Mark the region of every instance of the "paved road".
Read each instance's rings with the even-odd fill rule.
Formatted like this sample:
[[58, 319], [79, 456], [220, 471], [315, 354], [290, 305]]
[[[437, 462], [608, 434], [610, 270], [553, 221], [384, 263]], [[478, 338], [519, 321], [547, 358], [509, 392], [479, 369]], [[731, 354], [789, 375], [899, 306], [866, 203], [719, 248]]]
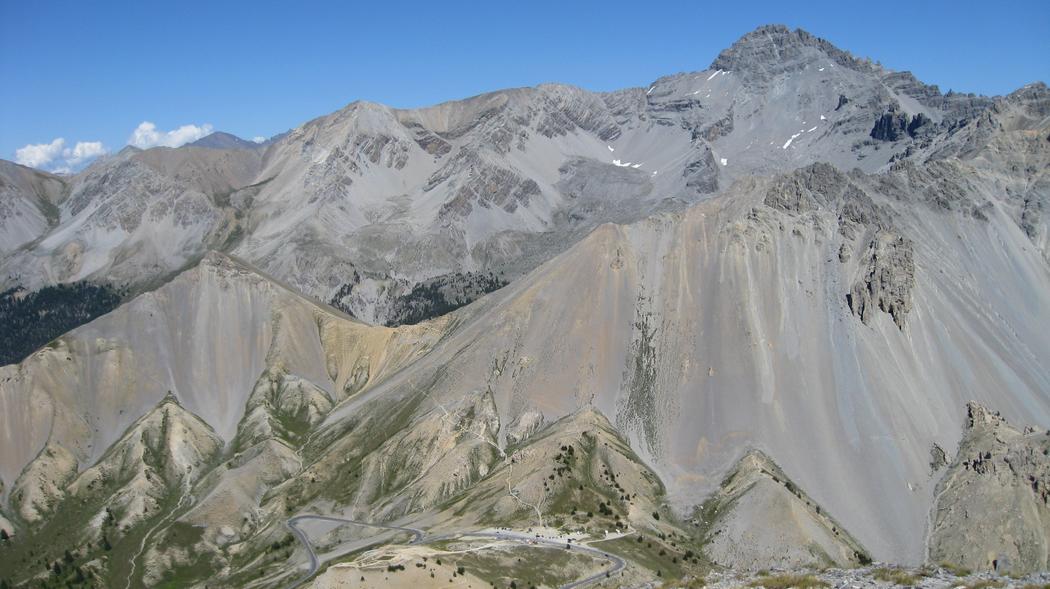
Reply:
[[[290, 585], [288, 589], [294, 589], [314, 575], [319, 568], [320, 562], [306, 534], [298, 527], [298, 523], [307, 520], [315, 520], [358, 525], [395, 531], [409, 532], [414, 537], [410, 544], [421, 544], [426, 540], [430, 542], [464, 536], [487, 537], [520, 543], [526, 546], [542, 545], [563, 549], [567, 546], [565, 542], [533, 536], [523, 533], [498, 530], [494, 532], [477, 531], [454, 535], [449, 534], [427, 538], [422, 530], [410, 527], [384, 525], [328, 516], [314, 515], [301, 515], [290, 518], [287, 522], [289, 528], [306, 549], [309, 557], [309, 569]], [[574, 589], [610, 577], [626, 568], [626, 561], [616, 555], [591, 546], [573, 543], [567, 545], [569, 550], [588, 553], [604, 558], [614, 565], [588, 577], [565, 584], [560, 589]]]
[[306, 534], [297, 526], [301, 521], [309, 520], [328, 521], [343, 524], [351, 524], [388, 530], [408, 532], [414, 536], [411, 544], [419, 543], [424, 538], [424, 531], [415, 528], [378, 524], [328, 516], [314, 515], [301, 515], [290, 518], [287, 522], [288, 527], [308, 552], [309, 562], [309, 567], [307, 571], [290, 585], [288, 589], [293, 589], [300, 585], [316, 573], [320, 564], [319, 560]]

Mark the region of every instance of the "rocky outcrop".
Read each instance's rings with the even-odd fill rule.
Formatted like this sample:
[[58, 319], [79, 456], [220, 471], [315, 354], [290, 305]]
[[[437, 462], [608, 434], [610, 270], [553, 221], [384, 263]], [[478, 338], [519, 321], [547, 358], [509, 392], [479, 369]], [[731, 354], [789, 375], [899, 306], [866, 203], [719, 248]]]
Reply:
[[406, 165], [409, 155], [407, 145], [397, 138], [385, 134], [367, 135], [362, 134], [355, 137], [349, 145], [350, 150], [373, 164], [382, 165], [386, 167], [400, 170]]
[[921, 112], [911, 116], [901, 111], [899, 104], [894, 103], [889, 110], [877, 119], [869, 135], [872, 139], [889, 142], [901, 140], [907, 138], [914, 138], [932, 126], [932, 122], [930, 118]]
[[851, 183], [843, 193], [839, 210], [839, 231], [847, 240], [853, 240], [865, 227], [886, 228], [890, 227], [890, 213], [882, 206], [878, 204], [863, 190]]
[[508, 445], [516, 445], [524, 442], [545, 425], [543, 413], [535, 410], [526, 410], [514, 419], [502, 432]]
[[416, 121], [411, 121], [404, 124], [413, 135], [416, 142], [421, 148], [429, 154], [438, 157], [448, 154], [452, 149], [452, 145]]
[[734, 467], [717, 492], [697, 509], [693, 519], [702, 530], [705, 554], [720, 566], [747, 570], [833, 566], [848, 567], [871, 562], [867, 552], [828, 514], [785, 475], [767, 455], [751, 449]]
[[[817, 163], [778, 177], [765, 191], [763, 203], [772, 208], [795, 216], [822, 210], [838, 211], [838, 232], [851, 242], [867, 228], [888, 229], [891, 225], [891, 212], [883, 205], [877, 204], [867, 192], [856, 183], [864, 178], [852, 178], [829, 164]], [[853, 245], [849, 243], [843, 243], [840, 251], [846, 258]]]
[[796, 214], [812, 211], [822, 207], [826, 208], [840, 197], [849, 185], [846, 175], [830, 164], [816, 163], [777, 178], [766, 191], [763, 201], [765, 205], [781, 211]]
[[733, 107], [731, 107], [724, 117], [705, 127], [698, 132], [694, 132], [693, 139], [701, 138], [708, 142], [713, 142], [722, 137], [728, 135], [734, 131], [734, 118]]
[[881, 141], [897, 141], [907, 136], [908, 120], [908, 115], [895, 108], [882, 115], [875, 123], [870, 133], [871, 138]]
[[866, 264], [862, 269], [862, 277], [853, 284], [850, 292], [846, 296], [848, 305], [852, 312], [860, 318], [863, 323], [868, 324], [873, 320], [876, 312], [880, 310], [890, 315], [898, 328], [903, 329], [906, 316], [912, 305], [911, 293], [915, 283], [915, 266], [913, 258], [913, 248], [910, 240], [892, 231], [878, 230], [868, 245], [867, 251], [863, 254]]
[[465, 149], [460, 151], [428, 179], [424, 189], [429, 191], [450, 180], [448, 185], [453, 197], [442, 205], [440, 215], [444, 217], [467, 217], [475, 207], [498, 207], [511, 214], [520, 206], [527, 207], [531, 198], [540, 195], [540, 189], [535, 180], [523, 176], [511, 168], [496, 162], [482, 153], [471, 149]]
[[922, 105], [940, 110], [945, 113], [944, 121], [950, 127], [956, 127], [986, 109], [993, 103], [994, 99], [978, 95], [951, 91], [943, 94], [937, 85], [926, 84], [917, 79], [911, 72], [905, 71], [889, 72], [883, 78], [885, 85], [896, 93], [908, 96], [915, 99]]
[[1020, 227], [1030, 239], [1034, 240], [1039, 237], [1042, 213], [1046, 206], [1043, 199], [1040, 195], [1034, 195], [1024, 200], [1020, 221]]
[[993, 569], [1001, 573], [1020, 574], [1046, 570], [1050, 563], [1050, 432], [1019, 429], [997, 414], [972, 401], [967, 407], [967, 420], [960, 446], [945, 475], [938, 485], [928, 545], [929, 559], [932, 563], [947, 562], [975, 570]]
[[906, 130], [907, 134], [911, 137], [915, 137], [925, 128], [932, 123], [929, 117], [920, 112], [918, 113], [909, 120]]
[[688, 163], [683, 171], [683, 176], [686, 180], [686, 187], [700, 194], [705, 194], [717, 191], [718, 187], [718, 167], [710, 147], [706, 147], [701, 153]]
[[537, 121], [536, 130], [546, 137], [562, 136], [580, 130], [595, 134], [601, 141], [610, 141], [619, 136], [622, 131], [609, 114], [603, 99], [580, 88], [561, 84], [546, 84], [539, 87], [543, 116]]

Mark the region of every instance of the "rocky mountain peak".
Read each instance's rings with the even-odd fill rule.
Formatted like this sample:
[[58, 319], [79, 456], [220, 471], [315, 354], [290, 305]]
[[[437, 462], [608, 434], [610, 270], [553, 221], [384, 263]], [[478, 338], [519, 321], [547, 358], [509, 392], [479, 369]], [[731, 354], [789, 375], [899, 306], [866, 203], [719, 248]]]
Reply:
[[255, 149], [260, 148], [261, 144], [246, 140], [232, 134], [220, 131], [216, 131], [189, 144], [189, 146], [206, 148], [211, 149]]
[[125, 158], [144, 151], [144, 150], [138, 147], [130, 145], [127, 145], [115, 154], [116, 157], [121, 158]]
[[762, 26], [746, 34], [720, 53], [712, 63], [709, 69], [716, 70], [774, 74], [796, 69], [810, 58], [823, 56], [844, 67], [860, 71], [874, 71], [874, 66], [868, 61], [856, 58], [849, 53], [838, 48], [825, 39], [815, 36], [802, 29], [792, 30], [783, 25], [774, 24]]
[[1017, 106], [1024, 110], [1027, 115], [1033, 118], [1044, 118], [1050, 116], [1050, 90], [1044, 82], [1040, 81], [1028, 84], [1006, 96], [1004, 102]]

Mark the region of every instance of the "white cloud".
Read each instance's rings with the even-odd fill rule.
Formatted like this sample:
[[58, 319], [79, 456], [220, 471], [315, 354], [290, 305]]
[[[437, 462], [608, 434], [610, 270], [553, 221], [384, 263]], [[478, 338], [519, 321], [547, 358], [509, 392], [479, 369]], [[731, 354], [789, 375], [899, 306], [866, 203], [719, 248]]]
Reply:
[[66, 148], [63, 152], [63, 156], [69, 166], [74, 167], [82, 163], [107, 153], [107, 151], [101, 142], [97, 141], [93, 142], [77, 142], [73, 149]]
[[18, 164], [41, 169], [45, 167], [61, 155], [65, 142], [64, 138], [56, 138], [51, 143], [43, 144], [30, 144], [16, 150], [15, 155], [15, 159]]
[[155, 124], [145, 120], [134, 130], [128, 141], [130, 145], [143, 149], [160, 146], [175, 147], [198, 140], [210, 134], [213, 128], [209, 123], [199, 126], [191, 124], [182, 126], [171, 131], [158, 131]]
[[266, 141], [266, 138], [262, 136], [257, 136], [252, 138], [252, 141], [258, 144], [260, 144]]
[[70, 173], [96, 157], [103, 155], [108, 152], [101, 142], [77, 142], [73, 148], [65, 147], [65, 138], [56, 138], [51, 143], [41, 144], [30, 144], [16, 150], [15, 159], [17, 163], [28, 166], [57, 173]]

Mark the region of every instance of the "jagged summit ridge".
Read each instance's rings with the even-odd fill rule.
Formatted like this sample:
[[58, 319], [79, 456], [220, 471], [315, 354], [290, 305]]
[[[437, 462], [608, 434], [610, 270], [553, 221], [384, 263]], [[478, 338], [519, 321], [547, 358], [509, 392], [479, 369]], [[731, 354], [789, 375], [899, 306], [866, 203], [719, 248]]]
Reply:
[[730, 71], [738, 70], [745, 73], [764, 74], [781, 73], [799, 68], [806, 62], [822, 56], [834, 64], [865, 73], [876, 73], [877, 69], [870, 61], [855, 57], [847, 51], [841, 50], [830, 42], [800, 29], [792, 30], [783, 25], [764, 25], [746, 34], [720, 53], [711, 64], [708, 69]]

